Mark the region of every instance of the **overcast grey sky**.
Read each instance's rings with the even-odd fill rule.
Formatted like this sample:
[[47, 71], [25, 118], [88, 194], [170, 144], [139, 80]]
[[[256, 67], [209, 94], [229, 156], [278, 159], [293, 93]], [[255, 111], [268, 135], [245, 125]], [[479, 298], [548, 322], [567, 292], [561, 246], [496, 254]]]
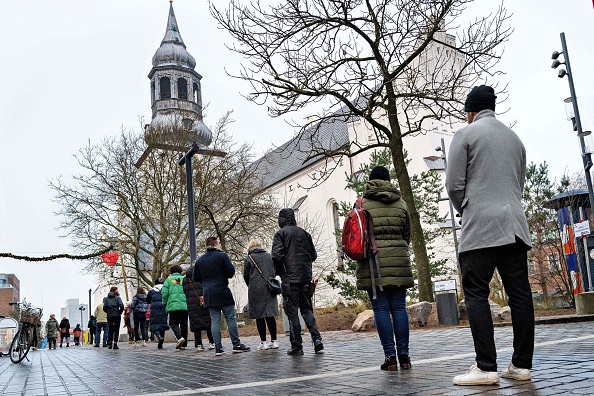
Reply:
[[[0, 251], [39, 256], [69, 251], [68, 240], [60, 238], [59, 219], [52, 214], [57, 208], [48, 181], [62, 175], [66, 178], [79, 171], [72, 154], [88, 142], [96, 143], [105, 136], [117, 134], [122, 126], [139, 130], [138, 116], [151, 117], [148, 73], [151, 68], [151, 59], [164, 35], [169, 4], [167, 0], [86, 0], [23, 0], [2, 2], [0, 6], [0, 78], [2, 82], [0, 98]], [[584, 130], [593, 129], [594, 83], [591, 72], [594, 61], [594, 41], [592, 31], [594, 12], [591, 0], [542, 0], [508, 1], [505, 5], [514, 15], [510, 23], [516, 30], [507, 44], [501, 68], [507, 73], [497, 81], [509, 84], [508, 113], [499, 117], [506, 123], [516, 122], [514, 129], [525, 143], [529, 162], [549, 162], [553, 176], [582, 171], [578, 140], [565, 116], [563, 99], [569, 96], [567, 78], [559, 79], [550, 67], [552, 50], [561, 51], [559, 32], [566, 32]], [[202, 75], [203, 101], [210, 104], [205, 121], [211, 127], [227, 109], [234, 109], [234, 135], [237, 140], [253, 142], [259, 153], [290, 138], [294, 132], [280, 120], [270, 120], [265, 109], [248, 102], [238, 94], [249, 92], [249, 87], [227, 76], [224, 69], [238, 71], [239, 60], [223, 47], [229, 39], [225, 32], [217, 29], [205, 0], [175, 0], [174, 7], [182, 37], [197, 62], [196, 71]], [[88, 289], [95, 287], [95, 277], [80, 275], [82, 264], [68, 259], [38, 264], [0, 258], [0, 272], [14, 273], [21, 279], [21, 296], [38, 305], [43, 304], [46, 314], [57, 313], [68, 298], [88, 299]], [[468, 10], [478, 15], [497, 5], [495, 1], [479, 0]]]

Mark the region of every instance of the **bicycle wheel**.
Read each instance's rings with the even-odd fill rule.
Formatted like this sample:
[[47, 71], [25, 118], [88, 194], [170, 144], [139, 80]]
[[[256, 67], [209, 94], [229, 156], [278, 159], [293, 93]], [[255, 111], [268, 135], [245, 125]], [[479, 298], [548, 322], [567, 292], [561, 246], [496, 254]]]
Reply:
[[17, 333], [12, 341], [9, 351], [10, 357], [12, 362], [16, 364], [21, 362], [26, 356], [31, 346], [32, 341], [31, 332], [31, 328], [27, 326], [23, 326]]

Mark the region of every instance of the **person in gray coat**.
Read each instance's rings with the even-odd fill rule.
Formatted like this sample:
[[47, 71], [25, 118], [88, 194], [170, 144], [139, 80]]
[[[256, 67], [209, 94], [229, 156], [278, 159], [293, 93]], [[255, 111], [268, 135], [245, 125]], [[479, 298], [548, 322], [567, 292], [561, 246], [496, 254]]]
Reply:
[[476, 353], [476, 362], [467, 373], [454, 378], [453, 383], [457, 385], [485, 385], [499, 382], [492, 318], [488, 301], [489, 287], [495, 268], [497, 268], [508, 296], [512, 315], [514, 352], [510, 363], [501, 373], [502, 377], [529, 381], [534, 348], [534, 315], [532, 298], [527, 269], [527, 252], [531, 247], [530, 235], [522, 204], [526, 167], [526, 155], [524, 146], [518, 136], [509, 128], [495, 118], [495, 94], [492, 87], [481, 85], [471, 90], [465, 103], [468, 125], [457, 132], [450, 145], [446, 178], [446, 188], [451, 202], [461, 216], [459, 257], [465, 301]]
[[[248, 245], [248, 255], [244, 261], [243, 274], [244, 279], [248, 288], [248, 318], [252, 319], [256, 319], [256, 324], [261, 340], [257, 350], [277, 349], [279, 346], [277, 340], [277, 329], [275, 316], [279, 315], [277, 296], [270, 293], [268, 289], [268, 278], [276, 276], [271, 254], [265, 251], [260, 240], [251, 240]], [[271, 338], [271, 342], [267, 344], [266, 329], [267, 325]]]

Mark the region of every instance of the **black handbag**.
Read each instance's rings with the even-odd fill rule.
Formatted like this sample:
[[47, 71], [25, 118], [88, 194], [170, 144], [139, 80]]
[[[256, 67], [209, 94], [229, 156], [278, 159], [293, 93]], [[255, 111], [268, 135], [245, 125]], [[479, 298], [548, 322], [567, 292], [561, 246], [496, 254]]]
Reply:
[[275, 277], [266, 278], [254, 259], [248, 253], [248, 256], [262, 277], [266, 280], [269, 292], [273, 295], [276, 296], [282, 293], [281, 282], [280, 280], [279, 280]]

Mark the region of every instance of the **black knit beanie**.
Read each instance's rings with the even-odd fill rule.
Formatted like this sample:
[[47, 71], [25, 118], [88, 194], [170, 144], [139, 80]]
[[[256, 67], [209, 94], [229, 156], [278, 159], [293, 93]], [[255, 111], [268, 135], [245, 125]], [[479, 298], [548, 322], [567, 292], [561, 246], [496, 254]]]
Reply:
[[464, 108], [464, 112], [478, 112], [485, 109], [495, 110], [495, 99], [497, 98], [492, 87], [484, 85], [473, 87], [467, 97]]
[[369, 175], [369, 180], [379, 179], [381, 180], [390, 181], [390, 175], [388, 169], [382, 166], [377, 166], [372, 169], [372, 170]]

